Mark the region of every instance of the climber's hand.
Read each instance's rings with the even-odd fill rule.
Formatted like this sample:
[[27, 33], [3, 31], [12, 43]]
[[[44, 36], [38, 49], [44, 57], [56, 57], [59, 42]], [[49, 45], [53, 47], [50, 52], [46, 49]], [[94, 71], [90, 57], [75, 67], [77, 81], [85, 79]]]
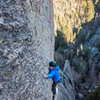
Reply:
[[48, 75], [44, 74], [43, 76], [44, 78], [48, 78]]

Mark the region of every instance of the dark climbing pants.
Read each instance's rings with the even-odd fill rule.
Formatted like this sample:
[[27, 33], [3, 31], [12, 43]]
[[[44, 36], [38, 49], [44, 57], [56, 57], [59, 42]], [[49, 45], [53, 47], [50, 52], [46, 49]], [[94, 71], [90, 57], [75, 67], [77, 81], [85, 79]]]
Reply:
[[52, 87], [52, 91], [53, 95], [52, 100], [54, 100], [56, 95], [56, 91], [57, 93], [56, 88], [59, 88], [57, 87], [58, 83], [54, 82], [53, 81]]

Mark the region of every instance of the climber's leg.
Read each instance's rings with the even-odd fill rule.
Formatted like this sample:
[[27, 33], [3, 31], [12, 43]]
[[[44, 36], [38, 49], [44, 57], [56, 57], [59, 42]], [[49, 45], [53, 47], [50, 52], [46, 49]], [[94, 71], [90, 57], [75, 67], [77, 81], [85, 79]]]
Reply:
[[55, 100], [55, 95], [53, 95], [52, 100]]
[[52, 100], [55, 100], [56, 92], [56, 84], [57, 83], [53, 82], [52, 87], [52, 91], [53, 95]]
[[58, 84], [56, 84], [56, 96], [58, 93]]

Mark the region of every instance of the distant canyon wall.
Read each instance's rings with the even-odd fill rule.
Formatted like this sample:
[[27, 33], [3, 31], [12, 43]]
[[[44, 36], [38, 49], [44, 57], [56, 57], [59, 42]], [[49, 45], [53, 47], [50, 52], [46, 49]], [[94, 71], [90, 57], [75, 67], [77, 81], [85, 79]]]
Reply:
[[[76, 37], [77, 33], [78, 34], [82, 27], [80, 26], [83, 24], [87, 22], [89, 22], [94, 18], [95, 14], [95, 7], [94, 7], [98, 2], [98, 0], [59, 0], [54, 0], [54, 9], [55, 15], [54, 13], [55, 18], [54, 16], [55, 26], [55, 33], [57, 36], [57, 32], [56, 31], [58, 30], [62, 32], [65, 36], [66, 41], [69, 43], [69, 42], [74, 43], [76, 42], [74, 41]], [[93, 1], [94, 1], [96, 2], [94, 3]]]

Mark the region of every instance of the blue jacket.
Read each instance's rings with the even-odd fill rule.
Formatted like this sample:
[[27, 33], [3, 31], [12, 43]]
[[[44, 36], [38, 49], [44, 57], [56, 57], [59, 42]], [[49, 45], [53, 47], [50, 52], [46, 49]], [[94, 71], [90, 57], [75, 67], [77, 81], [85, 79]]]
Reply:
[[48, 78], [52, 78], [53, 82], [57, 82], [61, 79], [60, 78], [59, 66], [57, 65], [55, 69], [51, 70], [49, 74], [48, 73]]

